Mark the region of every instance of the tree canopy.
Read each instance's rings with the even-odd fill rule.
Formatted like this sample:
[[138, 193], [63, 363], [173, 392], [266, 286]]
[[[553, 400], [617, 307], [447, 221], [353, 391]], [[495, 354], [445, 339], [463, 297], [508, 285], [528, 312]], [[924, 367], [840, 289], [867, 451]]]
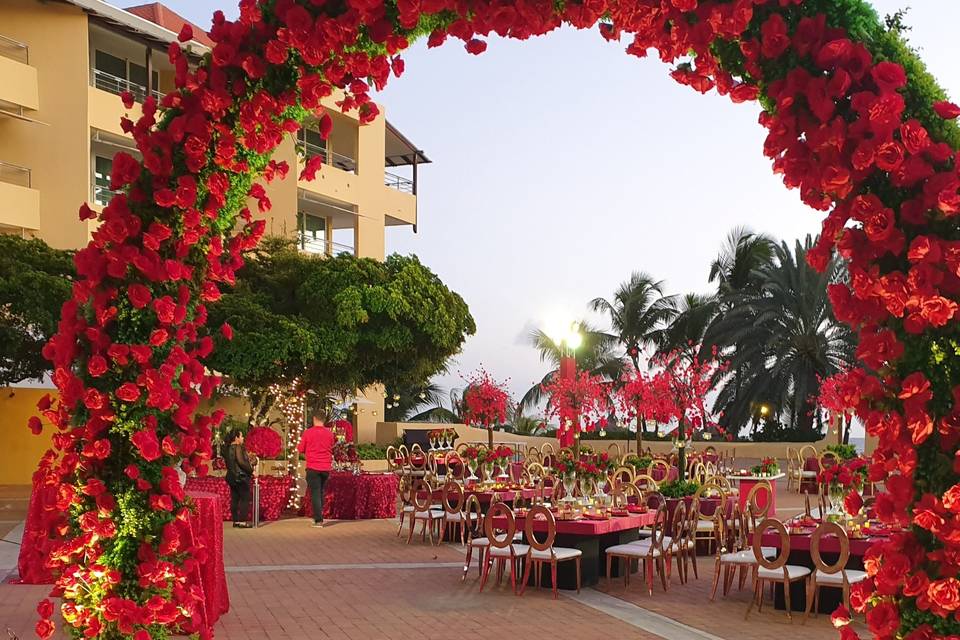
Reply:
[[256, 393], [271, 385], [298, 378], [302, 387], [320, 394], [339, 392], [347, 394], [377, 383], [392, 388], [424, 383], [442, 369], [448, 358], [459, 351], [466, 337], [475, 333], [475, 324], [465, 302], [414, 256], [391, 255], [384, 262], [342, 254], [332, 258], [299, 253], [290, 241], [271, 237], [247, 257], [246, 265], [238, 272], [237, 284], [210, 308], [211, 323], [228, 323], [233, 329], [232, 340], [218, 334], [215, 350], [206, 365], [230, 377], [235, 385]]
[[63, 303], [70, 297], [74, 268], [71, 252], [51, 248], [39, 239], [25, 239], [12, 235], [0, 234], [0, 387], [24, 380], [40, 378], [50, 370], [50, 363], [41, 353], [42, 347], [56, 331]]

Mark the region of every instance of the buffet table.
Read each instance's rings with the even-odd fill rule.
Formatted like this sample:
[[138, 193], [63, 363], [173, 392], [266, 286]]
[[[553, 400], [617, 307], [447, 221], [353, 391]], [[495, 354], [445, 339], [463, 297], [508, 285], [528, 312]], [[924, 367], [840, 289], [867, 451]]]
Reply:
[[[260, 487], [260, 521], [274, 521], [279, 519], [288, 501], [292, 478], [288, 476], [258, 476], [257, 481]], [[223, 520], [230, 520], [232, 516], [230, 510], [230, 489], [224, 477], [207, 476], [205, 477], [192, 477], [187, 479], [186, 486], [187, 491], [199, 491], [216, 495], [219, 499]], [[251, 501], [254, 494], [251, 486]]]
[[[201, 620], [197, 621], [201, 626], [212, 626], [229, 608], [229, 597], [223, 561], [223, 518], [219, 496], [211, 493], [188, 490], [187, 495], [196, 507], [190, 515], [184, 533], [194, 551], [195, 564], [187, 577], [187, 587], [196, 587], [201, 596], [200, 607]], [[30, 500], [18, 562], [19, 584], [51, 584], [56, 580], [45, 564], [48, 553], [53, 544], [48, 541], [42, 524], [45, 520], [43, 512], [56, 510], [48, 492], [35, 485]]]
[[[325, 485], [324, 518], [339, 520], [379, 519], [394, 518], [397, 514], [396, 509], [398, 498], [398, 477], [392, 473], [362, 473], [356, 476], [351, 472], [331, 472]], [[302, 500], [303, 515], [313, 517], [312, 503], [309, 488]]]

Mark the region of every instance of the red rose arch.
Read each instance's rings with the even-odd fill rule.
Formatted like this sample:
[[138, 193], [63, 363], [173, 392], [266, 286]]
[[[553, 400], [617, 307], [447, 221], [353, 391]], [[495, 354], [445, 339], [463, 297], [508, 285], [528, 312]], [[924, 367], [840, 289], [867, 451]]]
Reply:
[[[211, 455], [210, 430], [224, 415], [197, 416], [197, 406], [218, 384], [200, 363], [218, 340], [231, 336], [228, 325], [208, 333], [205, 304], [218, 298], [264, 230], [246, 204], [265, 212], [271, 205], [260, 183], [287, 174], [289, 166], [270, 160], [271, 151], [311, 113], [330, 131], [320, 100], [342, 89], [338, 105], [368, 122], [378, 114], [368, 92], [404, 70], [400, 53], [421, 35], [434, 47], [453, 37], [481, 54], [491, 33], [523, 40], [566, 25], [597, 29], [605, 39], [628, 42], [626, 52], [641, 57], [654, 50], [679, 82], [703, 93], [713, 89], [737, 102], [760, 100], [767, 137], [763, 150], [788, 187], [798, 189], [803, 202], [826, 214], [822, 235], [808, 260], [821, 268], [835, 250], [849, 261], [849, 282], [830, 286], [836, 315], [859, 332], [858, 354], [867, 372], [855, 407], [869, 434], [880, 440], [869, 469], [870, 479], [886, 485], [875, 506], [882, 520], [908, 525], [908, 532], [874, 547], [866, 561], [870, 579], [854, 588], [853, 599], [876, 638], [935, 638], [960, 635], [960, 520], [960, 458], [960, 344], [956, 314], [960, 291], [960, 182], [955, 161], [958, 113], [900, 38], [896, 16], [883, 25], [866, 2], [851, 0], [242, 0], [236, 23], [216, 13], [210, 35], [216, 46], [195, 71], [176, 43], [169, 48], [178, 87], [158, 104], [148, 97], [139, 121], [124, 120], [144, 160], [120, 153], [113, 162], [112, 188], [125, 190], [104, 209], [90, 245], [76, 255], [78, 278], [46, 354], [54, 364], [59, 400], [42, 402], [40, 412], [54, 428], [53, 448], [42, 460], [37, 476], [57, 505], [45, 525], [55, 545], [48, 562], [59, 576], [55, 589], [68, 630], [76, 637], [164, 637], [173, 627], [210, 637], [185, 578], [193, 559], [184, 524], [188, 508], [174, 468], [202, 472]], [[53, 633], [52, 604], [44, 600], [36, 632], [44, 638]], [[840, 611], [834, 616], [845, 638], [856, 636]], [[322, 168], [318, 157], [305, 163], [308, 178]], [[97, 216], [84, 205], [81, 218]]]

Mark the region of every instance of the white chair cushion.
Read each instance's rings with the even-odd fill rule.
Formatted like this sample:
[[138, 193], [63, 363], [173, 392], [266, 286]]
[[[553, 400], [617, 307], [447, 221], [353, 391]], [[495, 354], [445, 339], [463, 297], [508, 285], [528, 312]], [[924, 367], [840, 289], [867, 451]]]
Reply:
[[[829, 585], [842, 586], [843, 582], [842, 576], [842, 572], [827, 574], [817, 569], [815, 578], [818, 585]], [[850, 569], [845, 570], [849, 584], [853, 584], [865, 580], [867, 576], [866, 572], [860, 570]]]
[[415, 517], [418, 519], [438, 519], [443, 518], [445, 512], [432, 509], [428, 511], [422, 511], [416, 512]]
[[[445, 512], [445, 518], [447, 521], [458, 522], [462, 522], [464, 519], [464, 514], [461, 512], [457, 512], [453, 513]], [[475, 520], [480, 516], [475, 512], [470, 512], [469, 518], [471, 521]]]
[[819, 474], [815, 471], [807, 471], [805, 470], [800, 472], [802, 478], [816, 478]]
[[[479, 547], [485, 547], [489, 545], [489, 539], [486, 537], [478, 537], [472, 539], [470, 543], [472, 546]], [[517, 532], [514, 537], [514, 540], [521, 540], [523, 533]]]
[[[510, 547], [490, 547], [489, 550], [490, 556], [496, 558], [500, 558], [511, 557]], [[514, 556], [522, 556], [526, 555], [529, 549], [528, 545], [514, 543], [512, 546]]]
[[[556, 559], [561, 561], [571, 559], [582, 555], [582, 550], [574, 548], [553, 547], [553, 552]], [[552, 557], [549, 549], [541, 551], [534, 549], [531, 553], [532, 558], [538, 560], [545, 560], [549, 561]]]
[[651, 556], [652, 557], [660, 557], [660, 550], [652, 550], [649, 544], [645, 545], [634, 542], [632, 543], [612, 546], [605, 550], [608, 555], [628, 557], [639, 558]]
[[410, 513], [415, 511], [415, 509], [413, 505], [404, 505], [403, 509], [401, 510], [405, 513]]
[[760, 567], [757, 574], [761, 579], [782, 580], [784, 576], [784, 567], [787, 571], [788, 576], [790, 580], [802, 578], [810, 574], [811, 568], [794, 565], [784, 565], [786, 566], [773, 570]]
[[[729, 564], [756, 564], [756, 558], [752, 548], [738, 552], [732, 552], [721, 555], [721, 562]], [[776, 558], [778, 550], [772, 547], [761, 547], [761, 551], [764, 557], [768, 559]]]
[[697, 524], [697, 532], [714, 531], [714, 523], [710, 521], [699, 520]]

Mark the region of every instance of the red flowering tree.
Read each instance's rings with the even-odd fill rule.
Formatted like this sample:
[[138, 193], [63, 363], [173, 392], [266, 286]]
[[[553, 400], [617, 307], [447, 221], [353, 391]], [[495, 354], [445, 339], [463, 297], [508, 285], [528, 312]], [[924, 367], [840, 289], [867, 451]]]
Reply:
[[712, 360], [700, 360], [696, 355], [689, 359], [681, 357], [676, 353], [669, 353], [654, 359], [651, 363], [656, 370], [649, 385], [656, 395], [645, 408], [646, 413], [659, 422], [677, 421], [676, 433], [678, 450], [678, 464], [681, 480], [685, 480], [686, 452], [686, 441], [699, 431], [719, 428], [713, 413], [708, 407], [708, 395], [717, 376], [726, 370], [728, 364]]
[[572, 378], [567, 378], [556, 374], [540, 386], [548, 399], [545, 409], [547, 419], [555, 418], [559, 420], [558, 437], [561, 447], [574, 447], [579, 457], [579, 435], [581, 431], [591, 432], [598, 428], [605, 428], [612, 405], [610, 398], [610, 384], [604, 381], [602, 377], [593, 375], [586, 371], [582, 371]]
[[860, 402], [861, 389], [867, 375], [866, 371], [861, 368], [849, 368], [822, 380], [817, 401], [818, 405], [838, 418], [838, 443], [848, 444], [849, 439], [849, 431], [854, 411]]
[[[99, 214], [84, 204], [81, 219], [100, 218], [89, 246], [76, 254], [77, 278], [57, 331], [45, 349], [60, 398], [39, 403], [42, 417], [57, 430], [35, 480], [45, 495], [56, 495], [41, 524], [56, 544], [49, 563], [59, 575], [54, 591], [70, 633], [107, 639], [165, 637], [173, 627], [207, 636], [212, 632], [188, 579], [193, 551], [187, 526], [189, 508], [174, 467], [202, 473], [211, 454], [210, 435], [223, 416], [195, 414], [218, 383], [199, 362], [211, 352], [205, 305], [219, 297], [219, 284], [232, 282], [244, 250], [256, 245], [265, 225], [246, 204], [263, 213], [271, 207], [263, 184], [290, 171], [269, 155], [311, 112], [319, 118], [321, 135], [329, 134], [332, 120], [320, 102], [338, 90], [336, 105], [367, 123], [379, 114], [369, 92], [405, 69], [400, 53], [422, 35], [432, 47], [456, 37], [474, 54], [484, 52], [489, 33], [524, 39], [570, 24], [618, 42], [629, 36], [628, 53], [643, 57], [652, 49], [674, 67], [671, 77], [701, 93], [712, 89], [736, 102], [759, 100], [767, 136], [762, 150], [786, 185], [826, 218], [816, 247], [807, 254], [812, 266], [823, 269], [835, 249], [849, 262], [850, 281], [830, 286], [834, 314], [858, 333], [858, 355], [867, 373], [855, 412], [878, 442], [869, 469], [870, 479], [887, 487], [875, 503], [880, 519], [910, 525], [910, 531], [873, 546], [865, 562], [869, 578], [853, 587], [852, 599], [876, 638], [960, 636], [960, 520], [960, 464], [955, 462], [960, 434], [960, 351], [955, 318], [960, 297], [960, 181], [955, 164], [960, 132], [953, 120], [960, 115], [905, 43], [861, 0], [633, 0], [457, 2], [453, 0], [349, 0], [337, 4], [302, 0], [242, 0], [236, 23], [216, 12], [210, 34], [214, 50], [193, 69], [176, 42], [167, 51], [175, 70], [175, 88], [158, 103], [149, 96], [137, 121], [121, 122], [141, 152], [142, 162], [123, 152], [114, 158], [110, 189], [123, 191]], [[53, 634], [52, 606], [44, 601], [36, 631], [43, 639]], [[301, 177], [311, 179], [322, 167], [322, 157], [307, 159]], [[192, 38], [188, 25], [179, 40]]]
[[636, 436], [638, 453], [642, 450], [643, 426], [647, 418], [656, 419], [666, 414], [669, 409], [669, 402], [668, 395], [663, 387], [666, 381], [664, 377], [631, 370], [623, 375], [619, 385], [613, 393], [613, 403], [619, 417], [625, 422], [636, 419], [637, 423], [637, 432]]
[[489, 448], [493, 450], [493, 427], [505, 423], [510, 402], [510, 396], [506, 389], [506, 383], [500, 383], [494, 380], [484, 369], [467, 376], [467, 384], [463, 398], [463, 418], [466, 425], [487, 428]]

